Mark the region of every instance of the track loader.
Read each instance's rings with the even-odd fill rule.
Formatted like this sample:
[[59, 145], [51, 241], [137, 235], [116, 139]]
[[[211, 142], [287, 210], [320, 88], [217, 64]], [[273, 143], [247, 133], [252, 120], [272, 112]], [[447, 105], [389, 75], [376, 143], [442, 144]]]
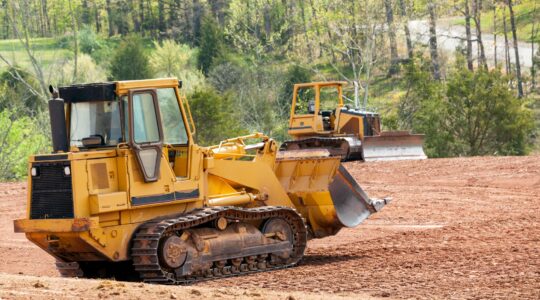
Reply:
[[294, 86], [288, 132], [294, 140], [284, 142], [279, 149], [284, 150], [312, 149], [319, 148], [327, 149], [331, 155], [342, 157], [344, 161], [351, 160], [373, 161], [378, 160], [398, 160], [427, 159], [422, 147], [424, 135], [418, 134], [412, 134], [407, 131], [381, 131], [381, 125], [380, 116], [376, 113], [349, 107], [343, 103], [343, 86], [347, 82], [334, 81], [322, 82], [295, 84]]
[[293, 266], [302, 259], [308, 239], [335, 235], [342, 227], [354, 227], [387, 204], [389, 199], [370, 199], [341, 164], [339, 157], [333, 157], [324, 149], [300, 151], [279, 151], [275, 141], [260, 133], [228, 139], [217, 145], [206, 147], [198, 146], [194, 139], [195, 128], [187, 101], [180, 93], [181, 83], [174, 78], [75, 85], [53, 89], [49, 107], [54, 153], [30, 156], [28, 167], [27, 217], [14, 221], [14, 231], [25, 233], [29, 240], [56, 258], [58, 271], [65, 277], [78, 277], [130, 279], [154, 283], [175, 284], [188, 283], [204, 279], [238, 275]]

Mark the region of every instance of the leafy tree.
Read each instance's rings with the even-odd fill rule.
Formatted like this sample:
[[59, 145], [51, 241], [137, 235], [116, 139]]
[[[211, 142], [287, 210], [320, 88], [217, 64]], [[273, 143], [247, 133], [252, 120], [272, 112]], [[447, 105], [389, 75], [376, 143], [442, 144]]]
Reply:
[[508, 88], [508, 79], [501, 75], [500, 70], [489, 70], [480, 69], [474, 72], [467, 69], [463, 57], [458, 57], [455, 70], [449, 74], [447, 83], [432, 81], [427, 63], [421, 64], [416, 60], [408, 67], [406, 76], [409, 84], [409, 89], [400, 104], [400, 116], [406, 126], [417, 132], [426, 134], [426, 148], [428, 156], [435, 157], [481, 155], [522, 155], [527, 153], [529, 146], [529, 138], [534, 127], [534, 121], [530, 110], [525, 107], [523, 102], [516, 98]]
[[293, 90], [294, 84], [310, 82], [311, 80], [311, 72], [305, 68], [303, 68], [297, 65], [291, 65], [287, 70], [284, 77], [285, 77], [280, 94], [279, 105], [286, 108], [284, 110], [290, 110], [291, 101], [292, 101]]
[[452, 155], [448, 146], [454, 142], [451, 136], [443, 129], [441, 125], [443, 121], [445, 112], [444, 107], [444, 85], [437, 81], [433, 80], [431, 72], [431, 66], [429, 62], [420, 58], [416, 58], [407, 65], [405, 69], [405, 78], [407, 82], [407, 89], [405, 94], [399, 103], [398, 116], [402, 123], [399, 127], [413, 130], [413, 132], [422, 133], [426, 135], [425, 146], [426, 154], [430, 157], [443, 157]]
[[37, 152], [42, 152], [48, 149], [48, 140], [46, 136], [41, 133], [38, 122], [34, 119], [27, 116], [20, 116], [19, 113], [8, 109], [6, 109], [0, 112], [0, 162], [0, 179], [5, 180], [13, 180], [20, 179], [26, 176], [27, 170], [27, 162], [28, 156]]
[[143, 43], [141, 39], [135, 36], [130, 36], [121, 42], [112, 59], [110, 67], [110, 80], [131, 80], [153, 78], [153, 73], [150, 66], [148, 57], [145, 51]]
[[447, 131], [464, 146], [456, 155], [484, 155], [488, 154], [521, 155], [527, 154], [528, 138], [533, 129], [533, 120], [531, 111], [525, 108], [521, 100], [517, 99], [509, 89], [507, 84], [509, 79], [502, 76], [499, 69], [489, 71], [482, 69], [472, 72], [460, 64], [455, 72], [447, 83], [447, 98], [446, 105], [448, 112], [446, 120]]
[[201, 71], [197, 69], [196, 65], [197, 55], [197, 50], [189, 47], [188, 45], [175, 43], [173, 40], [164, 40], [162, 43], [154, 42], [155, 49], [150, 56], [150, 63], [157, 76], [162, 77], [175, 77], [183, 81], [183, 85], [182, 90], [189, 94], [197, 89], [205, 86], [205, 78]]
[[94, 61], [89, 55], [85, 54], [80, 54], [78, 57], [78, 70], [76, 78], [72, 78], [74, 65], [73, 60], [69, 60], [51, 76], [51, 82], [57, 85], [67, 85], [75, 83], [79, 83], [96, 82], [106, 81], [107, 77], [106, 72], [101, 66], [97, 65]]
[[204, 18], [201, 28], [201, 35], [199, 45], [198, 65], [205, 75], [208, 75], [209, 72], [216, 59], [223, 53], [223, 34], [213, 18]]
[[216, 92], [212, 89], [207, 89], [203, 91], [201, 90], [195, 92], [188, 97], [195, 124], [196, 124], [196, 141], [201, 145], [210, 145], [215, 144], [224, 139], [240, 135], [246, 132], [240, 126], [231, 97], [227, 94], [221, 95]]
[[0, 89], [2, 92], [0, 96], [0, 111], [6, 109], [10, 109], [17, 112], [22, 115], [34, 115], [44, 109], [44, 101], [34, 92], [36, 88], [37, 84], [30, 73], [23, 69], [17, 66], [9, 67], [9, 68], [0, 74]]

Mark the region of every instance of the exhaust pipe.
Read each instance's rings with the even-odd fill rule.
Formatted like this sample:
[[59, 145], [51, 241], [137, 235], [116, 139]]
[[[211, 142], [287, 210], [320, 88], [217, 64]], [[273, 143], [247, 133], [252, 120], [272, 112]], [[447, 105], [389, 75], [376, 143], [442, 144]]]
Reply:
[[59, 97], [59, 93], [57, 89], [53, 88], [52, 85], [48, 87], [53, 97], [48, 101], [49, 114], [50, 116], [51, 132], [53, 148], [53, 152], [67, 152], [69, 148], [67, 134], [65, 114], [64, 100]]

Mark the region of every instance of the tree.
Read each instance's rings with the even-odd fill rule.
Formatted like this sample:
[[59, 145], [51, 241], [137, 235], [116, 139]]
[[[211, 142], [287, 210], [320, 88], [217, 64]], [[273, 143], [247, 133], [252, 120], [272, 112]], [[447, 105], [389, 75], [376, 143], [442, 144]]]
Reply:
[[390, 75], [397, 73], [398, 53], [397, 48], [396, 35], [394, 23], [394, 17], [392, 4], [392, 0], [384, 0], [385, 12], [386, 16], [386, 20], [388, 28], [388, 34], [390, 45], [390, 58], [391, 62], [389, 70]]
[[429, 43], [432, 66], [433, 77], [436, 81], [441, 79], [440, 68], [440, 64], [439, 59], [437, 42], [436, 23], [436, 5], [434, 0], [430, 0], [428, 4], [429, 18], [429, 33], [430, 31]]
[[481, 23], [480, 20], [481, 19], [482, 1], [480, 0], [473, 0], [473, 12], [474, 17], [476, 32], [476, 40], [478, 45], [479, 55], [478, 62], [478, 66], [487, 69], [487, 60], [485, 55], [485, 51], [483, 42], [482, 37]]
[[197, 127], [195, 137], [198, 144], [206, 146], [216, 144], [225, 139], [246, 133], [240, 126], [238, 119], [235, 115], [235, 109], [232, 100], [228, 94], [220, 95], [210, 88], [203, 91], [199, 90], [188, 96], [191, 109], [195, 124], [201, 124]]
[[512, 0], [507, 0], [508, 8], [509, 8], [511, 28], [512, 32], [515, 55], [516, 74], [518, 87], [518, 97], [521, 98], [524, 96], [522, 79], [520, 61], [519, 54], [518, 41], [516, 29], [515, 18], [513, 8]]
[[404, 126], [417, 132], [426, 133], [426, 153], [431, 157], [485, 155], [522, 155], [527, 153], [529, 145], [529, 138], [534, 128], [534, 121], [530, 110], [525, 107], [519, 99], [514, 96], [508, 88], [508, 80], [507, 76], [502, 76], [499, 69], [491, 70], [480, 68], [476, 71], [471, 71], [467, 69], [464, 57], [457, 57], [455, 70], [449, 73], [446, 82], [431, 81], [428, 67], [417, 60], [407, 67], [406, 78], [408, 83], [407, 94], [401, 99], [399, 113]]
[[413, 48], [409, 27], [409, 16], [407, 12], [407, 7], [405, 3], [405, 0], [399, 0], [400, 9], [401, 13], [401, 17], [405, 20], [403, 20], [404, 24], [404, 29], [406, 40], [408, 59], [411, 60], [413, 59]]
[[217, 25], [214, 19], [210, 18], [204, 18], [202, 25], [201, 32], [201, 36], [199, 44], [198, 66], [202, 70], [205, 75], [207, 75], [215, 60], [217, 58], [222, 54], [223, 48], [223, 35], [221, 31]]
[[154, 77], [150, 66], [148, 57], [144, 49], [141, 39], [134, 36], [130, 36], [121, 42], [112, 59], [110, 69], [110, 80], [126, 80], [145, 79]]
[[449, 80], [447, 86], [446, 100], [447, 114], [444, 125], [461, 147], [454, 147], [455, 155], [492, 155], [496, 154], [509, 155], [523, 155], [527, 153], [528, 136], [532, 133], [534, 121], [531, 112], [523, 106], [520, 100], [516, 98], [508, 88], [508, 79], [501, 75], [498, 69], [489, 71], [482, 68], [475, 72], [471, 72], [465, 68], [458, 66], [457, 70]]

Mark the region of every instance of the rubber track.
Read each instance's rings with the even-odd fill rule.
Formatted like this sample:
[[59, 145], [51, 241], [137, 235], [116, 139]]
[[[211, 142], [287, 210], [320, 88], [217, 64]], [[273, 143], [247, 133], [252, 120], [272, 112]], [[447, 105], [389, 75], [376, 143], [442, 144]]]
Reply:
[[[135, 270], [139, 273], [141, 278], [144, 282], [166, 284], [186, 284], [210, 279], [242, 275], [257, 272], [284, 268], [294, 266], [303, 256], [307, 239], [307, 232], [304, 220], [294, 209], [287, 207], [267, 206], [258, 208], [218, 207], [196, 209], [189, 213], [176, 217], [153, 221], [143, 224], [137, 232], [133, 240], [132, 255]], [[200, 225], [220, 218], [221, 217], [242, 221], [252, 221], [278, 217], [282, 218], [289, 223], [293, 232], [293, 252], [288, 262], [284, 264], [277, 265], [264, 262], [262, 266], [258, 264], [244, 264], [233, 273], [230, 265], [220, 268], [214, 267], [206, 271], [204, 275], [178, 277], [173, 273], [163, 269], [159, 264], [158, 253], [159, 240], [164, 236]]]

